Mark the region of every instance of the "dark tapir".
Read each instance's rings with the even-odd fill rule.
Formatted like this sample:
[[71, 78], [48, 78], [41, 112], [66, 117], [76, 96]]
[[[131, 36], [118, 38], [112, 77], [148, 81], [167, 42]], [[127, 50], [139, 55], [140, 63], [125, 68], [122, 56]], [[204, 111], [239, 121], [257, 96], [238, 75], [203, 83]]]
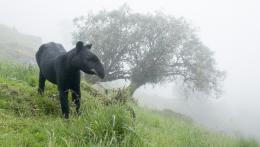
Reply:
[[78, 41], [75, 48], [67, 52], [61, 44], [53, 43], [53, 42], [41, 45], [36, 55], [36, 60], [38, 65], [40, 69], [39, 76], [39, 86], [38, 91], [41, 95], [44, 91], [45, 83], [46, 79], [52, 83], [57, 84], [58, 88], [62, 112], [66, 119], [69, 117], [68, 96], [68, 90], [71, 89], [72, 91], [72, 97], [75, 104], [77, 113], [79, 113], [81, 92], [80, 91], [80, 70], [88, 74], [95, 74], [101, 78], [104, 78], [104, 70], [103, 66], [97, 56], [90, 51], [92, 44], [84, 45], [82, 41]]

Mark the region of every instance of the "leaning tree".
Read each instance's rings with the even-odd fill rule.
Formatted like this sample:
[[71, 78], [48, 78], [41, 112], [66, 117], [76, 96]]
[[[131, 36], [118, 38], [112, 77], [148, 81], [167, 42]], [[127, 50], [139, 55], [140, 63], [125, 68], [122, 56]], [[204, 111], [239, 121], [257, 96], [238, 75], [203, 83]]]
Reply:
[[189, 87], [194, 90], [202, 91], [208, 94], [219, 94], [221, 91], [219, 86], [224, 76], [224, 72], [217, 69], [215, 60], [212, 52], [200, 40], [193, 27], [182, 18], [177, 18], [161, 13], [147, 14], [133, 13], [128, 7], [124, 6], [116, 10], [110, 11], [101, 11], [96, 14], [91, 13], [86, 16], [75, 18], [74, 22], [76, 29], [73, 34], [74, 41], [81, 40], [93, 43], [93, 50], [101, 59], [104, 65], [106, 76], [102, 81], [110, 81], [118, 79], [127, 79], [131, 81], [130, 87], [131, 95], [139, 87], [148, 83], [155, 84], [164, 81], [182, 81]]

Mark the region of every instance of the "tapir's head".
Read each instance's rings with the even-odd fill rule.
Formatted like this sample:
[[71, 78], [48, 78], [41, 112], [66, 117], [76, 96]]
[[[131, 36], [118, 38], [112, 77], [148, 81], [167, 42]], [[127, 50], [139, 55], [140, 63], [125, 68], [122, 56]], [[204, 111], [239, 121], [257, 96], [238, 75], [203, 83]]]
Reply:
[[104, 68], [98, 57], [93, 53], [91, 51], [92, 44], [88, 44], [84, 45], [84, 43], [80, 41], [76, 43], [75, 54], [74, 58], [72, 59], [73, 65], [77, 67], [84, 72], [88, 74], [95, 74], [101, 78], [103, 79], [105, 75], [104, 70]]

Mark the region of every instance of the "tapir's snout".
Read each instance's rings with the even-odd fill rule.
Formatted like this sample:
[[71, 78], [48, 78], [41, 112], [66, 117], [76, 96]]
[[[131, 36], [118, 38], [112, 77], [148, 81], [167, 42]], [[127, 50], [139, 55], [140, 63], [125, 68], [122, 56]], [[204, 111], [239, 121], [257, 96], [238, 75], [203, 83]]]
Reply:
[[104, 68], [102, 64], [101, 64], [96, 68], [97, 76], [102, 79], [105, 77], [105, 73]]
[[97, 65], [92, 69], [91, 68], [91, 72], [92, 72], [100, 78], [103, 79], [105, 76], [104, 68], [102, 64], [100, 63]]

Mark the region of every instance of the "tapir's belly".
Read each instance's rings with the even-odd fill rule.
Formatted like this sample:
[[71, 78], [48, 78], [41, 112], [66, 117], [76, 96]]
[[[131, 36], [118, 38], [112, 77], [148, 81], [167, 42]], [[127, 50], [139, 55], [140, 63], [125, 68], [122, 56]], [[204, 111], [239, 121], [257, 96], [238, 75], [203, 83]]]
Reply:
[[42, 73], [45, 78], [49, 81], [55, 84], [57, 84], [56, 73], [54, 66], [54, 64], [52, 63], [46, 63], [42, 65], [40, 70], [41, 70]]

